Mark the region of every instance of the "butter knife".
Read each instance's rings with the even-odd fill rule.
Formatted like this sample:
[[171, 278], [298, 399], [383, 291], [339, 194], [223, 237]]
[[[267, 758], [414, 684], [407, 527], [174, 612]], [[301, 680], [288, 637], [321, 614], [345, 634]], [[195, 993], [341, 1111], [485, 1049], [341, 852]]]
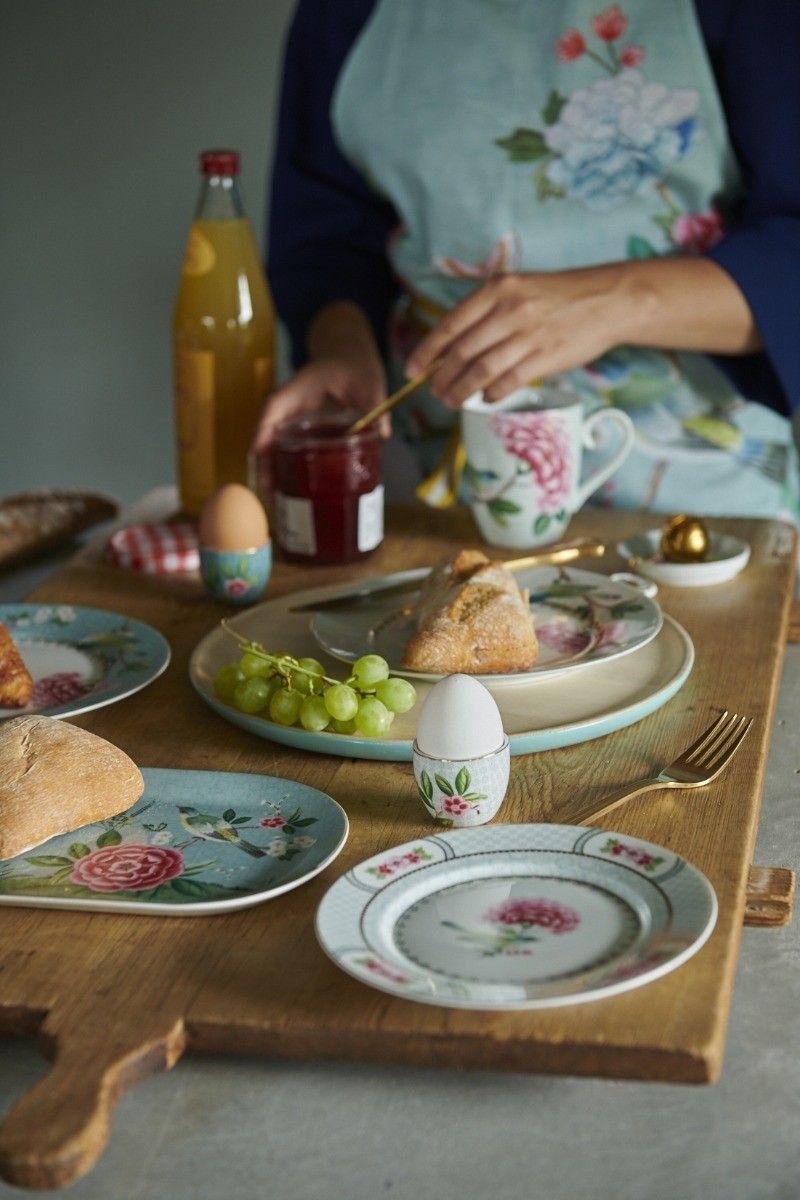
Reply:
[[[334, 597], [289, 607], [288, 611], [295, 613], [332, 611], [350, 608], [355, 604], [380, 601], [385, 597], [418, 592], [424, 581], [425, 575], [386, 585], [367, 582], [365, 586], [348, 590]], [[520, 558], [506, 561], [504, 565], [513, 572], [534, 566], [562, 565], [583, 557], [601, 557], [605, 552], [605, 544], [592, 539], [582, 538]]]

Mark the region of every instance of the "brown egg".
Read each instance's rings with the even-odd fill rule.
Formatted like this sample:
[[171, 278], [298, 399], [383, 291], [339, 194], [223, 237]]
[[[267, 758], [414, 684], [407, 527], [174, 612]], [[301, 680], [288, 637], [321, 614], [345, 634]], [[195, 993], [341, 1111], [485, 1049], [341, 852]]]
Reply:
[[269, 541], [269, 533], [266, 513], [260, 501], [252, 491], [237, 482], [222, 486], [207, 500], [200, 514], [198, 530], [200, 545], [208, 549], [227, 552], [240, 552], [261, 547]]
[[704, 561], [708, 550], [709, 540], [707, 529], [702, 521], [696, 517], [679, 514], [666, 522], [661, 535], [660, 548], [664, 559], [670, 562], [690, 563]]

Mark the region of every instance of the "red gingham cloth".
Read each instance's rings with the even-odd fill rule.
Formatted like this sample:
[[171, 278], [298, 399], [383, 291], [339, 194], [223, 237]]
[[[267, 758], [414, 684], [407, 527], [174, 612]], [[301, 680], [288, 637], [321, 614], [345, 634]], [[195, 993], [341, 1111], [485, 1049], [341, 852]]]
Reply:
[[200, 561], [197, 528], [189, 522], [139, 524], [120, 529], [111, 536], [107, 545], [107, 558], [118, 566], [150, 573], [183, 573], [199, 570]]

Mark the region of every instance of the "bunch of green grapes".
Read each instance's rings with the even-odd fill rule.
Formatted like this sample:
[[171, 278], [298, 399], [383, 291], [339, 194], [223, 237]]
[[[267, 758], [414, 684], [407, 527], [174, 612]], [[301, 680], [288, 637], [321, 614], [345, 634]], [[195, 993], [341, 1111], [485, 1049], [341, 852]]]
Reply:
[[353, 664], [351, 676], [344, 682], [325, 676], [323, 665], [313, 658], [270, 654], [258, 643], [247, 641], [236, 636], [243, 652], [239, 660], [225, 665], [217, 673], [214, 683], [217, 696], [244, 713], [262, 715], [283, 726], [299, 725], [309, 732], [331, 731], [342, 734], [360, 734], [371, 737], [386, 736], [395, 714], [408, 712], [416, 702], [416, 690], [407, 680], [390, 676], [388, 663], [379, 655], [365, 654]]

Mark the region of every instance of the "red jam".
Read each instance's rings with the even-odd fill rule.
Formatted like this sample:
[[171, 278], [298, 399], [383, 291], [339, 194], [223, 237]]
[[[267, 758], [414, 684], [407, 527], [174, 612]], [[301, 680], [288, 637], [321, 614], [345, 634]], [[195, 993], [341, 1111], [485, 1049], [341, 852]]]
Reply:
[[346, 432], [356, 418], [354, 412], [301, 418], [280, 428], [273, 443], [272, 460], [275, 536], [285, 560], [306, 564], [331, 564], [352, 562], [366, 557], [383, 540], [383, 489], [381, 481], [381, 440], [375, 428], [370, 426], [355, 435]]

